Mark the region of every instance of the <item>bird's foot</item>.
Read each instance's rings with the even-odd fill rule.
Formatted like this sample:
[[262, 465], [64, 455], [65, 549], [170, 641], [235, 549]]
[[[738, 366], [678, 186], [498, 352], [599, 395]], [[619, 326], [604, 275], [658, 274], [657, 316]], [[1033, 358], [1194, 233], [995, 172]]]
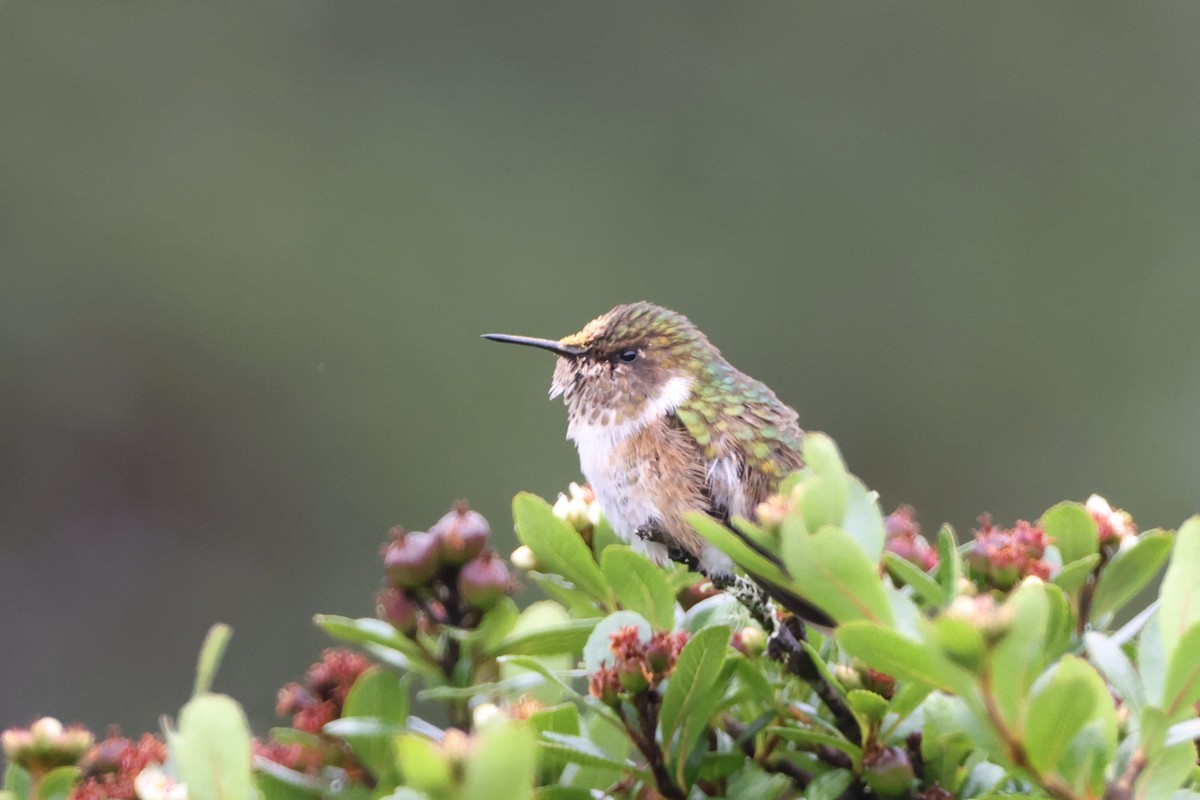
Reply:
[[775, 638], [781, 629], [776, 606], [762, 588], [747, 578], [727, 572], [715, 572], [707, 576], [714, 586], [737, 599], [763, 628], [768, 635], [768, 640]]
[[667, 553], [669, 558], [672, 562], [685, 565], [689, 571], [700, 572], [700, 562], [696, 557], [684, 549], [676, 547], [668, 547]]

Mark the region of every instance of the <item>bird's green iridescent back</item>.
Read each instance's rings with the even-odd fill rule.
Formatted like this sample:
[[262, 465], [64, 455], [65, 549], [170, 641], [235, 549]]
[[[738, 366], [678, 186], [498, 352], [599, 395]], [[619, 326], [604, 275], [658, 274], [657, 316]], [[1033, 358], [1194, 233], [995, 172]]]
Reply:
[[763, 383], [741, 373], [719, 357], [715, 363], [701, 368], [704, 372], [694, 385], [692, 395], [675, 411], [676, 415], [701, 447], [706, 457], [712, 459], [736, 453], [747, 467], [775, 483], [799, 466], [803, 434], [795, 411], [778, 400], [773, 391]]

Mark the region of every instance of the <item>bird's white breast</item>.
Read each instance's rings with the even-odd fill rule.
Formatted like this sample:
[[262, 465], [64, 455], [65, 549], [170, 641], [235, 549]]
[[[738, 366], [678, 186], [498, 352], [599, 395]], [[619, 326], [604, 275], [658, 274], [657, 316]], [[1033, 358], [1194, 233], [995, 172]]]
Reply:
[[628, 457], [619, 452], [622, 445], [631, 437], [659, 418], [671, 413], [690, 397], [692, 378], [678, 375], [668, 380], [635, 417], [620, 423], [600, 424], [574, 418], [569, 424], [567, 437], [575, 442], [580, 458], [581, 471], [595, 493], [605, 518], [620, 537], [652, 559], [661, 563], [667, 559], [664, 546], [641, 540], [635, 533], [639, 527], [663, 519], [653, 501], [653, 493], [639, 486], [639, 470], [629, 468]]

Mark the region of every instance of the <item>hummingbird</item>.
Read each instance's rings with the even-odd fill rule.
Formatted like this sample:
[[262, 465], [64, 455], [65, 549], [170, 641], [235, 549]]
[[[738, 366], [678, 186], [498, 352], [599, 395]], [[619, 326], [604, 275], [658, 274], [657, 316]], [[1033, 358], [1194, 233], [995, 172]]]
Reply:
[[[484, 334], [488, 340], [546, 349], [558, 356], [550, 388], [550, 399], [562, 397], [568, 413], [567, 437], [576, 445], [582, 472], [594, 492], [602, 514], [619, 537], [660, 566], [674, 559], [699, 570], [719, 586], [730, 586], [734, 570], [732, 560], [694, 531], [683, 516], [688, 512], [701, 511], [728, 526], [733, 516], [754, 519], [758, 505], [774, 492], [783, 478], [802, 466], [803, 433], [796, 411], [779, 400], [771, 388], [734, 368], [698, 327], [682, 314], [644, 301], [618, 306], [586, 324], [580, 331], [556, 340], [504, 334]], [[828, 617], [803, 599], [767, 589], [788, 609], [812, 621], [828, 624]]]

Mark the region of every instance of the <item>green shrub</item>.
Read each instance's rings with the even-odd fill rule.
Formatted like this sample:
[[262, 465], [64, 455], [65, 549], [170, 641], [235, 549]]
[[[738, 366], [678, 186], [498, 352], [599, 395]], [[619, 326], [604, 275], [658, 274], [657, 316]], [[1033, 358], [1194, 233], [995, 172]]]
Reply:
[[[694, 527], [769, 591], [799, 595], [837, 622], [833, 630], [806, 628], [800, 619], [749, 611], [681, 567], [659, 569], [616, 540], [580, 486], [552, 506], [525, 493], [512, 503], [520, 547], [511, 561], [547, 598], [520, 610], [506, 565], [487, 546], [487, 522], [460, 506], [425, 533], [395, 531], [384, 555], [389, 584], [379, 595], [380, 618], [316, 617], [316, 623], [349, 649], [328, 650], [300, 682], [283, 687], [279, 709], [293, 724], [254, 741], [238, 704], [208, 690], [229, 632], [218, 626], [203, 649], [193, 698], [159, 739], [105, 740], [78, 759], [92, 737], [49, 720], [5, 733], [7, 800], [154, 798], [304, 800], [311, 798], [442, 800], [637, 798], [968, 798], [1031, 796], [1067, 798], [1200, 798], [1196, 743], [1200, 728], [1200, 516], [1175, 531], [1136, 531], [1130, 517], [1100, 499], [1055, 505], [1033, 523], [1001, 527], [985, 516], [971, 541], [962, 543], [944, 526], [930, 547], [908, 508], [884, 518], [875, 496], [847, 472], [832, 441], [813, 433], [806, 443], [806, 463], [758, 513], [759, 524], [735, 519], [735, 533], [698, 514]], [[444, 705], [447, 730], [409, 715], [413, 699]], [[1166, 566], [1157, 599], [1135, 613], [1128, 607]]]

